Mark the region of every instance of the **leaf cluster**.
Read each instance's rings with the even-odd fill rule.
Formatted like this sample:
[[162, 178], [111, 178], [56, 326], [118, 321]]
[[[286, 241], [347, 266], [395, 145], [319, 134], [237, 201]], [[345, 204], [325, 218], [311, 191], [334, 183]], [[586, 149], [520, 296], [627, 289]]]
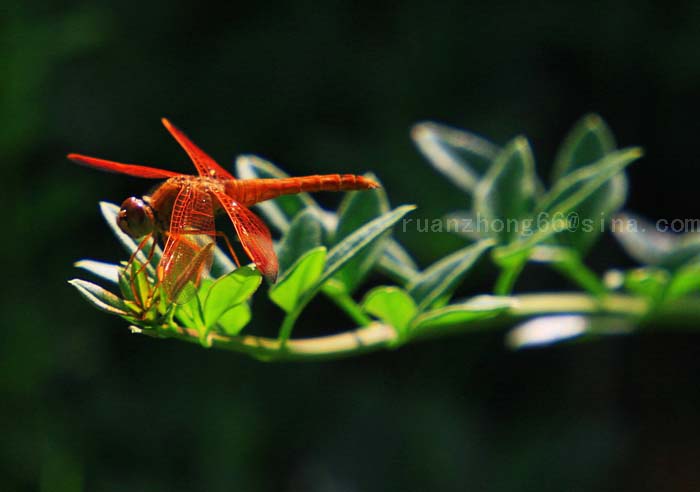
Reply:
[[[265, 359], [283, 358], [296, 347], [292, 334], [298, 318], [314, 297], [325, 296], [358, 325], [355, 329], [312, 342], [317, 355], [352, 355], [370, 347], [395, 347], [414, 339], [488, 327], [498, 320], [528, 320], [508, 333], [507, 342], [517, 347], [625, 331], [679, 298], [695, 293], [700, 286], [700, 239], [659, 232], [633, 213], [619, 213], [627, 194], [626, 167], [642, 155], [638, 148], [618, 149], [610, 129], [598, 115], [586, 115], [573, 127], [558, 151], [547, 186], [536, 174], [535, 158], [527, 138], [519, 136], [500, 146], [472, 133], [429, 122], [416, 125], [411, 136], [428, 161], [468, 198], [471, 208], [454, 212], [444, 219], [478, 226], [456, 232], [465, 238], [465, 246], [421, 270], [403, 246], [391, 236], [392, 227], [404, 219], [414, 206], [391, 208], [384, 189], [347, 193], [336, 211], [324, 210], [309, 194], [290, 195], [259, 204], [259, 210], [278, 233], [279, 280], [267, 289], [268, 298], [285, 314], [275, 341], [240, 334], [254, 317], [250, 304], [263, 282], [254, 266], [235, 267], [217, 247], [212, 277], [203, 280], [187, 304], [168, 304], [158, 291], [155, 273], [160, 251], [140, 251], [128, 266], [84, 260], [76, 264], [116, 286], [113, 292], [83, 279], [70, 281], [87, 300], [100, 309], [128, 320], [134, 331], [158, 337], [175, 337], [211, 346], [249, 346], [251, 354]], [[530, 262], [544, 264], [562, 274], [581, 290], [578, 298], [545, 294], [513, 295], [513, 287]], [[600, 275], [585, 266], [585, 258], [601, 233], [611, 228], [625, 250], [645, 266], [627, 271], [613, 270]], [[464, 300], [452, 300], [455, 292], [477, 261], [488, 256], [500, 274], [491, 292]], [[287, 177], [278, 167], [260, 157], [244, 155], [235, 162], [239, 178]], [[131, 255], [138, 245], [115, 227], [116, 206], [102, 203], [102, 214], [121, 243]], [[358, 297], [362, 285], [373, 272], [387, 281]], [[343, 335], [356, 334], [355, 344]], [[297, 358], [304, 358], [305, 344]]]

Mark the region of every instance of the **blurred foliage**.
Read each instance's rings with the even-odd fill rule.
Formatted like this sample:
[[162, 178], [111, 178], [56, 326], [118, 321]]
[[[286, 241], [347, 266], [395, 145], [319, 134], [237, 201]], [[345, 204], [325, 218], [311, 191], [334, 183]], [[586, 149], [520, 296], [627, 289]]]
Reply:
[[[641, 143], [647, 151], [645, 164], [632, 169], [629, 208], [651, 218], [697, 217], [700, 212], [693, 180], [697, 93], [700, 76], [700, 10], [695, 2], [612, 1], [600, 9], [587, 2], [448, 2], [432, 6], [412, 1], [384, 7], [340, 2], [209, 6], [181, 2], [3, 2], [0, 30], [3, 195], [10, 204], [2, 250], [6, 274], [0, 335], [0, 477], [1, 490], [371, 490], [618, 490], [691, 490], [698, 481], [696, 414], [698, 404], [696, 338], [688, 335], [652, 335], [514, 354], [503, 349], [501, 333], [410, 346], [396, 352], [321, 365], [264, 365], [229, 354], [128, 336], [119, 322], [85, 307], [65, 281], [76, 274], [70, 263], [80, 257], [111, 258], [116, 251], [94, 204], [101, 199], [116, 201], [145, 190], [139, 181], [87, 172], [63, 160], [67, 151], [80, 151], [181, 170], [189, 165], [152, 123], [165, 115], [206, 137], [201, 143], [230, 167], [233, 156], [248, 152], [268, 157], [296, 175], [320, 172], [374, 172], [391, 192], [392, 203], [419, 203], [421, 217], [436, 217], [468, 205], [422, 162], [407, 136], [410, 126], [427, 118], [478, 131], [503, 144], [526, 128], [536, 153], [549, 163], [572, 121], [588, 111], [600, 112], [617, 132], [619, 144]], [[462, 240], [446, 233], [427, 243], [416, 233], [400, 237], [423, 265], [460, 247]], [[631, 265], [605, 236], [592, 254], [597, 272], [610, 265]], [[319, 302], [302, 335], [314, 335], [331, 310]], [[556, 278], [542, 270], [521, 288], [534, 290]], [[273, 327], [279, 320], [271, 311], [263, 317]], [[474, 284], [466, 284], [458, 295], [474, 294]]]

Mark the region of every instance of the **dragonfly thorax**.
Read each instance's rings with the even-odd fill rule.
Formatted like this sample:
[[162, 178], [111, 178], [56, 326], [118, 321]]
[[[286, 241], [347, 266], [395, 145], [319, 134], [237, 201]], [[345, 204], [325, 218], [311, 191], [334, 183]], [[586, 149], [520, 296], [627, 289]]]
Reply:
[[135, 197], [130, 197], [123, 202], [117, 217], [117, 225], [124, 233], [133, 238], [139, 238], [147, 235], [153, 232], [155, 227], [155, 220], [153, 211], [150, 205], [143, 200]]

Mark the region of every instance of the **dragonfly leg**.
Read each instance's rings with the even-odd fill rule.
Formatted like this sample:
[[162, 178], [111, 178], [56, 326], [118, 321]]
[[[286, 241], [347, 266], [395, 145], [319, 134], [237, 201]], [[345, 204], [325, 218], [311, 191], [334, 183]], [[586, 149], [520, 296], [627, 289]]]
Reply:
[[229, 239], [226, 234], [221, 231], [216, 231], [216, 236], [223, 238], [231, 255], [232, 256], [237, 267], [240, 268], [241, 265], [239, 260]]
[[[135, 283], [135, 277], [141, 274], [153, 258], [156, 242], [155, 238], [153, 234], [149, 234], [142, 239], [130, 257], [125, 268], [125, 270], [130, 272], [130, 287], [135, 300], [139, 300], [139, 295]], [[152, 240], [152, 244], [148, 251], [147, 257], [145, 262], [141, 264], [137, 271], [132, 273], [131, 269], [137, 255], [146, 248], [149, 240]], [[149, 295], [147, 301], [147, 306], [141, 306], [141, 308], [147, 309], [151, 302], [155, 289], [154, 289], [149, 292]]]

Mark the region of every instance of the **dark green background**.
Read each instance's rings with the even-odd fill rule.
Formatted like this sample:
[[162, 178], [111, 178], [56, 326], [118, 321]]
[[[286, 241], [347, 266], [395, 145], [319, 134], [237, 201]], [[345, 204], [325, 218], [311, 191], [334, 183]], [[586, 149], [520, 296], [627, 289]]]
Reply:
[[[697, 164], [697, 107], [700, 82], [700, 10], [697, 2], [402, 2], [389, 6], [343, 2], [296, 2], [275, 6], [254, 2], [217, 7], [169, 1], [133, 2], [3, 2], [0, 8], [0, 164], [2, 168], [3, 221], [0, 350], [0, 490], [261, 491], [329, 491], [694, 490], [698, 481], [698, 337], [690, 335], [654, 334], [514, 353], [503, 348], [502, 333], [467, 335], [339, 362], [304, 364], [263, 364], [234, 354], [129, 335], [125, 323], [90, 308], [65, 281], [79, 274], [71, 264], [82, 257], [115, 260], [124, 256], [98, 215], [97, 200], [116, 201], [146, 191], [150, 183], [76, 167], [63, 157], [70, 151], [188, 171], [191, 166], [158, 121], [167, 115], [227, 167], [239, 153], [257, 153], [295, 174], [374, 171], [382, 180], [393, 204], [417, 203], [416, 217], [433, 218], [464, 205], [464, 198], [423, 162], [408, 138], [411, 124], [429, 118], [476, 131], [502, 143], [522, 131], [532, 139], [543, 176], [567, 128], [585, 112], [599, 111], [614, 129], [621, 145], [643, 145], [648, 155], [630, 170], [632, 188], [628, 206], [653, 218], [696, 217], [700, 211], [693, 172]], [[454, 236], [399, 234], [423, 266], [461, 244]], [[349, 328], [333, 309], [316, 302], [297, 335]], [[616, 246], [607, 239], [592, 254], [595, 268], [630, 265]], [[528, 270], [518, 289], [568, 288], [553, 275]], [[483, 267], [484, 277], [469, 280], [463, 293], [488, 291], [493, 272]], [[325, 205], [337, 204], [338, 196], [323, 196]], [[261, 323], [276, 315], [259, 312]]]

